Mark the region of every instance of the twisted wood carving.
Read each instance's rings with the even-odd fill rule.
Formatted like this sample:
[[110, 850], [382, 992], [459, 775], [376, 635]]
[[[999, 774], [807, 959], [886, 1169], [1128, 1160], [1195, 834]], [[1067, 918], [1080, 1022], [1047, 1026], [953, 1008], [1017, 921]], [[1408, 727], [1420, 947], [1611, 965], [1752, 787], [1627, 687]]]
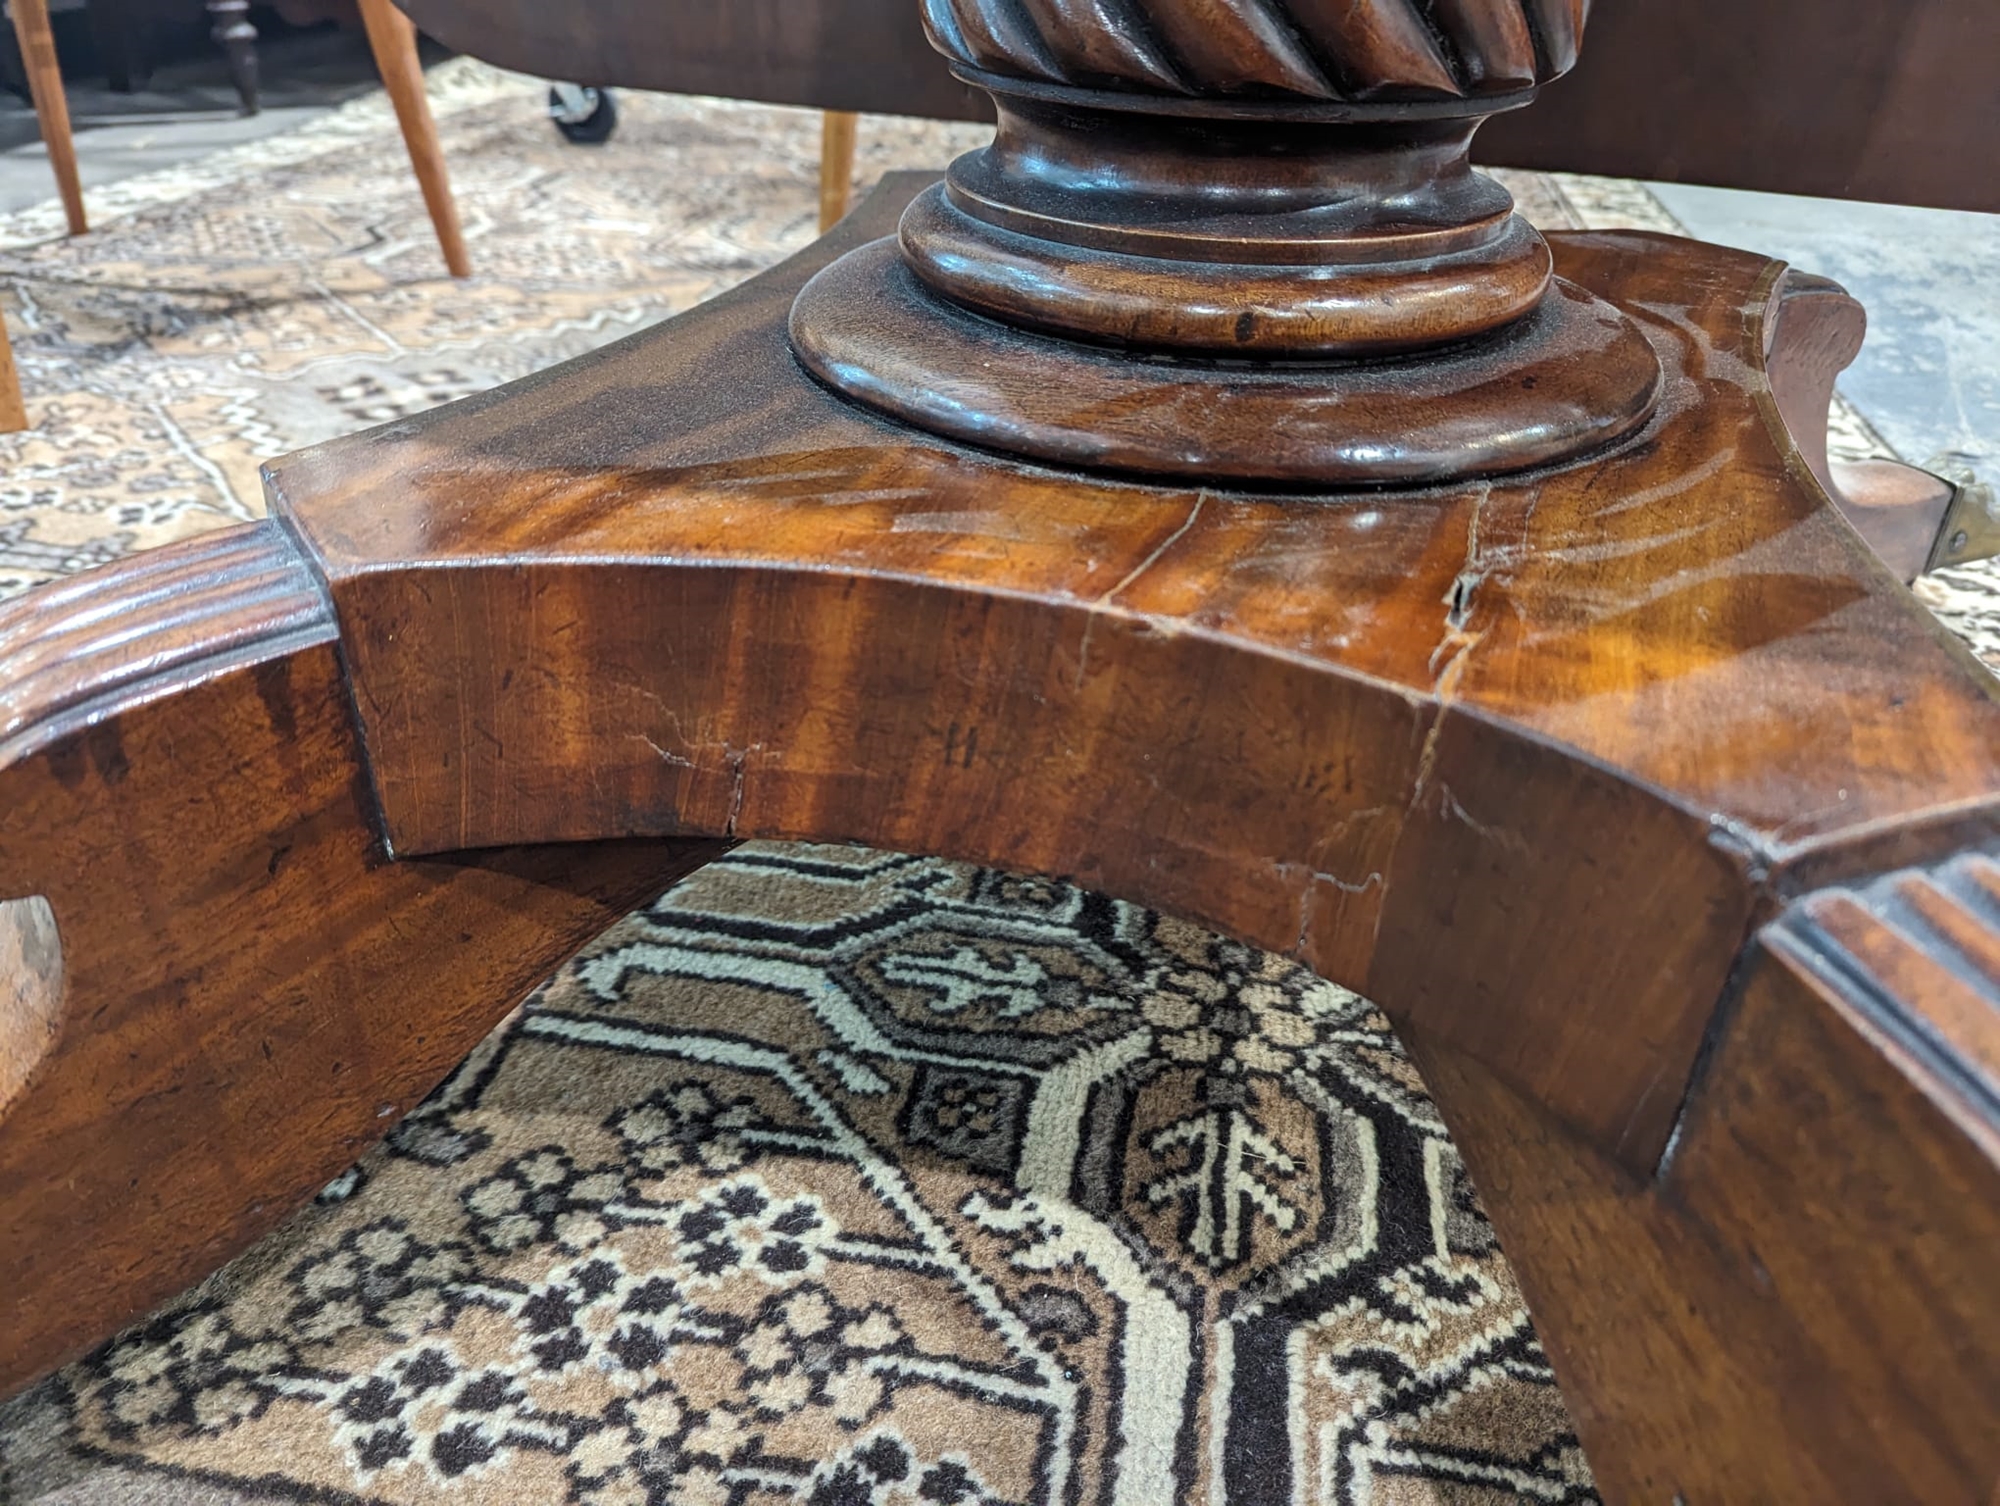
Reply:
[[1658, 402], [1660, 367], [1646, 339], [1626, 316], [1552, 279], [1549, 249], [1498, 184], [1471, 171], [1470, 142], [1484, 117], [1515, 106], [1575, 62], [1589, 0], [924, 0], [929, 35], [958, 71], [993, 95], [999, 125], [992, 147], [966, 156], [902, 218], [897, 243], [866, 248], [828, 269], [801, 293], [790, 327], [798, 359], [827, 385], [906, 423], [1014, 454], [1144, 474], [1314, 486], [1427, 484], [1446, 477], [1516, 472], [1604, 449], [1643, 426]]
[[1116, 0], [924, 0], [925, 24], [937, 48], [962, 68], [1049, 84], [1201, 96], [1251, 94], [1340, 102], [1473, 97], [1526, 91], [1568, 71], [1575, 63], [1591, 0], [1195, 0], [1165, 5]]

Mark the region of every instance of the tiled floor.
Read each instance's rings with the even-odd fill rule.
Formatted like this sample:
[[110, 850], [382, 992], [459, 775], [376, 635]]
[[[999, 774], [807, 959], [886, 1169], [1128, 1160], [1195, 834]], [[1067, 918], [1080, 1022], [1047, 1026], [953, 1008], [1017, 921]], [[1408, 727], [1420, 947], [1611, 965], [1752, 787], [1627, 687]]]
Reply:
[[[1869, 307], [1870, 340], [1842, 387], [1900, 454], [1919, 463], [1947, 454], [1961, 457], [1987, 479], [2000, 479], [2000, 217], [1838, 202], [1660, 184], [1656, 191], [1694, 235], [1772, 253], [1846, 284]], [[373, 85], [373, 68], [359, 35], [319, 32], [279, 39], [264, 48], [267, 108], [256, 118], [239, 118], [219, 55], [161, 70], [143, 95], [119, 96], [81, 82], [69, 91], [86, 186], [97, 187], [283, 130]], [[0, 99], [0, 214], [47, 199], [53, 190], [31, 113], [11, 98]]]

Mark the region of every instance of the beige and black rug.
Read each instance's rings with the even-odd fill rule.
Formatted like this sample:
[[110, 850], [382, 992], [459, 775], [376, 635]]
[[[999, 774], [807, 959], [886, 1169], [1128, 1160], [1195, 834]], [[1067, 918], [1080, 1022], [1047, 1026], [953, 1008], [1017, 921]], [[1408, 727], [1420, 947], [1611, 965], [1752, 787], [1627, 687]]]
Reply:
[[[1372, 1006], [1282, 961], [1123, 904], [1044, 882], [867, 851], [754, 845], [703, 872], [577, 957], [375, 1153], [220, 1277], [0, 1411], [0, 1503], [466, 1502], [654, 1506], [994, 1506], [1006, 1504], [1593, 1502], [1590, 1477], [1505, 1262], [1420, 1083]], [[479, 277], [447, 282], [382, 102], [361, 101], [314, 127], [100, 195], [101, 230], [83, 243], [54, 242], [47, 210], [0, 222], [6, 304], [37, 429], [0, 441], [0, 593], [258, 512], [259, 460], [517, 377], [704, 298], [806, 241], [814, 209], [815, 117], [709, 101], [629, 96], [615, 141], [596, 153], [562, 145], [539, 115], [540, 85], [458, 62], [432, 79]], [[1543, 224], [1671, 224], [1632, 186], [1517, 177], [1515, 189]], [[863, 169], [938, 164], [978, 132], [870, 120]], [[1952, 586], [1962, 621], [1996, 617], [1987, 575]], [[1865, 423], [1845, 412], [1842, 444], [1875, 448]]]

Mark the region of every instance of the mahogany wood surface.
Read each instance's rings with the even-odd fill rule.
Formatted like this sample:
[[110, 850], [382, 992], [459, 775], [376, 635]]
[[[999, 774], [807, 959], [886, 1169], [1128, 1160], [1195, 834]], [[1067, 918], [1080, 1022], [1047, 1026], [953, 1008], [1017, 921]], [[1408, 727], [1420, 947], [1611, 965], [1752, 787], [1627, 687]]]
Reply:
[[1593, 8], [1588, 61], [1532, 108], [1493, 120], [1481, 141], [1481, 159], [1490, 163], [2000, 213], [2000, 76], [1990, 63], [2000, 52], [2000, 7], [1983, 0], [1676, 0], [1607, 0]]
[[1815, 478], [1874, 552], [1906, 582], [1933, 568], [1945, 516], [1957, 493], [1953, 484], [1935, 475], [1898, 461], [1878, 460], [1839, 464], [1829, 461], [1826, 421], [1838, 376], [1859, 354], [1866, 332], [1866, 312], [1836, 284], [1826, 279], [1792, 270], [1779, 288], [1783, 316], [1768, 326], [1774, 338], [1781, 326], [1786, 336], [1780, 347], [1765, 352], [1773, 399]]
[[583, 941], [719, 850], [715, 843], [628, 843], [491, 852], [432, 862], [390, 863], [382, 850], [323, 593], [282, 532], [269, 524], [230, 529], [57, 584], [0, 607], [0, 1393], [13, 1389], [149, 1310], [269, 1230], [385, 1133], [534, 985]]
[[[1529, 299], [1490, 329], [1401, 303], [1381, 349], [1249, 323], [1246, 356], [1203, 354], [1202, 263], [1311, 270], [1394, 264], [1393, 296], [1469, 245], [1500, 304], [1521, 259], [1504, 203], [1465, 170], [1458, 123], [1568, 67], [1587, 7], [1578, 0], [1453, 0], [1417, 27], [1404, 0], [1269, 9], [1223, 0], [1195, 39], [1064, 8], [934, 2], [931, 26], [1020, 106], [1017, 144], [954, 171], [969, 251], [938, 253], [935, 179], [898, 175], [813, 249], [691, 313], [524, 382], [290, 457], [269, 471], [273, 519], [34, 592], [0, 612], [0, 1246], [0, 1388], [23, 1382], [224, 1258], [378, 1136], [567, 946], [738, 837], [848, 840], [1059, 876], [1286, 953], [1379, 1002], [1411, 1045], [1502, 1234], [1610, 1502], [1988, 1501], [2000, 1462], [2000, 684], [1915, 601], [1842, 510], [1885, 506], [1883, 485], [1826, 463], [1826, 401], [1863, 328], [1844, 293], [1762, 257], [1649, 234], [1558, 234]], [[860, 378], [935, 335], [928, 317], [871, 345], [814, 343], [827, 277], [865, 301], [902, 270], [966, 315], [934, 371], [975, 420], [1016, 391], [1099, 437], [1137, 414], [1159, 432], [1281, 452], [1339, 392], [1231, 409], [1232, 371], [1394, 371], [1403, 408], [1363, 417], [1380, 470], [1224, 471], [1201, 459], [1168, 477], [1114, 449], [1040, 464], [1018, 428], [896, 423]], [[1593, 432], [1618, 389], [1496, 391], [1509, 343], [1561, 301], [1643, 354], [1648, 400]], [[1130, 330], [1090, 329], [1088, 301], [991, 300], [1008, 233], [1075, 249], [1061, 274], [1161, 262]], [[1344, 194], [1281, 204], [1286, 161], [1324, 126]], [[1498, 435], [1532, 422], [1567, 442], [1485, 467]], [[1166, 374], [1134, 397], [1056, 353]]]
[[[1994, 1097], [1996, 942], [1990, 852], [2000, 837], [2000, 708], [1993, 680], [1919, 608], [1842, 518], [1783, 421], [1770, 373], [1787, 365], [1788, 309], [1822, 352], [1824, 330], [1779, 263], [1653, 236], [1554, 236], [1558, 269], [1638, 318], [1668, 375], [1660, 411], [1640, 437], [1586, 465], [1415, 492], [1269, 496], [1049, 472], [894, 428], [815, 385], [773, 337], [796, 291], [824, 261], [888, 227], [922, 181], [899, 179], [814, 251], [692, 314], [517, 387], [298, 456], [273, 471], [274, 498], [330, 586], [383, 820], [400, 855], [621, 835], [850, 839], [1061, 875], [1285, 951], [1378, 1000], [1413, 1042], [1521, 1272], [1609, 1500], [1978, 1500], [2000, 1476], [2000, 1320], [1984, 1270], [2000, 1233]], [[1853, 915], [1846, 951], [1882, 973], [1859, 995], [1854, 963], [1801, 963], [1795, 939], [1808, 918]], [[1878, 897], [1928, 866], [1956, 899], [1925, 929]]]
[[574, 79], [586, 83], [738, 98], [845, 112], [877, 112], [947, 119], [988, 119], [992, 112], [983, 94], [953, 78], [924, 37], [916, 0], [622, 0], [595, 0], [558, 6], [522, 0], [396, 0], [424, 32], [451, 48], [536, 76]]
[[1643, 424], [1661, 395], [1661, 366], [1635, 323], [1575, 283], [1552, 277], [1549, 247], [1497, 182], [1471, 170], [1471, 140], [1485, 116], [1520, 104], [1576, 62], [1585, 10], [1570, 0], [1461, 0], [1426, 19], [1405, 0], [1229, 0], [1117, 10], [993, 6], [989, 0], [926, 0], [924, 23], [957, 72], [993, 95], [999, 123], [992, 143], [963, 157], [901, 217], [897, 238], [838, 259], [800, 292], [789, 321], [795, 352], [821, 382], [909, 424], [1025, 457], [1199, 481], [1325, 486], [1420, 483], [1518, 472], [1605, 447]]

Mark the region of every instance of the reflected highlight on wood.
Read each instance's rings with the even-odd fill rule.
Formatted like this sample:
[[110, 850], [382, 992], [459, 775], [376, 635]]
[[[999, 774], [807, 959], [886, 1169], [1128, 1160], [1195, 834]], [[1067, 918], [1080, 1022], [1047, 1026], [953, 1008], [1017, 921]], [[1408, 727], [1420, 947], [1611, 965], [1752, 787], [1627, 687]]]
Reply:
[[790, 326], [797, 355], [828, 386], [902, 421], [990, 449], [1049, 462], [1170, 477], [1298, 486], [1405, 485], [1520, 472], [1603, 448], [1637, 429], [1658, 399], [1660, 367], [1634, 322], [1584, 290], [1552, 280], [1549, 248], [1497, 183], [1470, 169], [1472, 137], [1487, 114], [1518, 105], [1574, 61], [1583, 15], [1566, 1], [1460, 0], [1433, 13], [1398, 0], [1342, 6], [1237, 4], [1011, 8], [965, 0], [933, 0], [924, 12], [933, 40], [963, 78], [993, 95], [999, 123], [994, 143], [963, 158], [903, 216], [896, 241], [857, 250], [802, 289]]
[[1017, 8], [969, 0], [922, 0], [925, 25], [935, 47], [956, 65], [1010, 78], [1071, 87], [1131, 88], [1189, 95], [1299, 98], [1343, 102], [1464, 97], [1521, 92], [1560, 75], [1575, 64], [1588, 7], [1587, 0], [1449, 0], [1433, 6], [1407, 0], [1215, 0], [1199, 5], [1072, 7], [1050, 0], [1030, 0]]
[[[1637, 438], [1583, 466], [1407, 494], [1256, 495], [1059, 475], [887, 427], [806, 379], [772, 338], [798, 289], [828, 260], [883, 229], [922, 185], [903, 179], [812, 253], [707, 307], [535, 383], [292, 459], [273, 486], [332, 590], [386, 829], [399, 853], [637, 833], [851, 839], [1061, 875], [1288, 952], [1378, 1000], [1414, 1044], [1505, 1235], [1609, 1500], [1975, 1499], [2000, 1463], [1990, 1438], [2000, 1311], [1977, 1270], [2000, 1229], [2000, 1199], [1962, 1195], [1993, 1176], [1993, 1113], [1953, 1062], [1993, 1039], [1990, 1019], [1940, 1056], [1898, 1057], [1840, 1009], [1821, 1014], [1814, 1066], [1766, 1058], [1760, 997], [1798, 900], [2000, 842], [2000, 714], [1991, 679], [1900, 589], [1832, 505], [1784, 421], [1771, 372], [1812, 363], [1827, 299], [1798, 296], [1778, 263], [1652, 236], [1556, 236], [1557, 269], [1637, 319], [1666, 372], [1660, 409]], [[1768, 1124], [1828, 1138], [1757, 1200], [1766, 1169], [1705, 1124], [1740, 1092]], [[1954, 1360], [1896, 1362], [1897, 1402], [1883, 1410], [1879, 1343], [1905, 1301], [1954, 1315]], [[1885, 1108], [1827, 1129], [1806, 1106], [1838, 1063]], [[1825, 1177], [1895, 1166], [1906, 1201], [1864, 1205], [1849, 1224]], [[1812, 1259], [1842, 1302], [1794, 1299], [1757, 1272]], [[1899, 1007], [1917, 1021], [1946, 1004], [1916, 984]], [[1869, 1274], [1882, 1261], [1913, 1272], [1893, 1291]]]
[[10, 1390], [145, 1312], [267, 1232], [382, 1136], [541, 978], [587, 938], [720, 849], [714, 844], [615, 843], [582, 851], [548, 848], [397, 865], [382, 852], [323, 594], [275, 524], [231, 529], [46, 587], [0, 610], [0, 1041], [9, 1066], [0, 1075], [0, 1391]]
[[[158, 552], [0, 606], [0, 888], [25, 976], [4, 1028], [38, 1052], [0, 1107], [0, 1385], [21, 1385], [227, 1257], [383, 1132], [567, 947], [738, 837], [855, 841], [1062, 877], [1288, 954], [1377, 1001], [1408, 1042], [1492, 1212], [1610, 1503], [1984, 1501], [2000, 1461], [2000, 694], [1868, 545], [1880, 480], [1843, 497], [1824, 447], [1825, 408], [1862, 325], [1842, 292], [1763, 257], [1655, 235], [1578, 233], [1520, 242], [1507, 204], [1465, 167], [1466, 119], [1494, 103], [1460, 53], [1447, 89], [1390, 69], [1391, 101], [1224, 99], [1218, 68], [1271, 71], [1226, 31], [1190, 105], [1186, 50], [1044, 4], [931, 8], [1070, 72], [1008, 79], [1000, 146], [938, 182], [899, 176], [795, 260], [690, 313], [531, 380], [293, 456], [270, 469], [273, 522]], [[1289, 290], [1390, 268], [1399, 298], [1457, 249], [1490, 301], [1393, 299], [1385, 354], [1359, 311], [1271, 300], [1227, 361], [1196, 289], [1218, 264], [1258, 265]], [[1544, 72], [1565, 6], [1438, 3], [1425, 24], [1529, 24]], [[1588, 361], [1508, 366], [1547, 317], [1593, 332]], [[1098, 326], [1085, 286], [1134, 292], [1127, 338]], [[1404, 8], [1382, 0], [1338, 14], [1389, 49]], [[864, 377], [934, 399], [912, 428]], [[1100, 448], [1049, 466], [1034, 425]], [[1310, 184], [1329, 159], [1351, 191], [1315, 214]], [[63, 977], [50, 1028], [50, 952], [33, 898], [53, 917]], [[1162, 263], [1165, 278], [1090, 283], [1123, 259]], [[892, 294], [935, 315], [871, 326]], [[1075, 256], [1009, 262], [1010, 235]]]

